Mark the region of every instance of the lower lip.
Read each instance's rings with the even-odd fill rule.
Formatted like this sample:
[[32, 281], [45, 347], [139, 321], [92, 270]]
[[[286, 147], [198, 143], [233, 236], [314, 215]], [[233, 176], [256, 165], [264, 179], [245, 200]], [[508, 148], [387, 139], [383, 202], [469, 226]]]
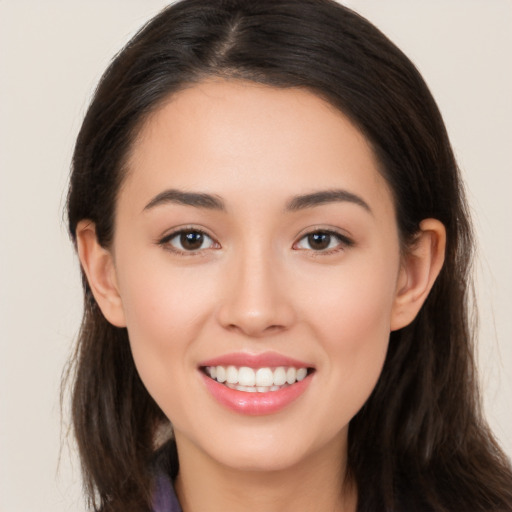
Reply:
[[219, 403], [236, 412], [242, 414], [255, 416], [272, 414], [280, 411], [297, 399], [305, 392], [311, 380], [311, 375], [300, 381], [276, 391], [266, 392], [245, 392], [232, 389], [214, 380], [201, 372], [204, 381], [207, 388], [212, 395]]

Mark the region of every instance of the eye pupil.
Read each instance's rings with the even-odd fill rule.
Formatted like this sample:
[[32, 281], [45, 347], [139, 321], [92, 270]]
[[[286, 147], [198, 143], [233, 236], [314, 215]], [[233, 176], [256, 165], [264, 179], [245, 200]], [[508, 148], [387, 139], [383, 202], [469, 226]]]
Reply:
[[321, 250], [326, 249], [330, 245], [331, 239], [331, 235], [327, 233], [320, 232], [316, 232], [308, 235], [308, 242], [311, 248], [317, 250]]
[[185, 232], [180, 234], [180, 242], [183, 248], [187, 250], [195, 250], [200, 249], [202, 245], [204, 240], [204, 235], [199, 232]]

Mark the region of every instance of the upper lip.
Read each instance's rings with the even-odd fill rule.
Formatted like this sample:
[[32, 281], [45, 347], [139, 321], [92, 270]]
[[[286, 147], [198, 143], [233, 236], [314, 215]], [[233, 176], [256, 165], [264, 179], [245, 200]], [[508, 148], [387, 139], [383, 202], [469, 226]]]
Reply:
[[258, 354], [254, 354], [241, 352], [226, 354], [203, 361], [199, 365], [200, 367], [215, 366], [231, 366], [256, 368], [267, 367], [279, 367], [312, 368], [314, 365], [274, 352], [266, 352]]

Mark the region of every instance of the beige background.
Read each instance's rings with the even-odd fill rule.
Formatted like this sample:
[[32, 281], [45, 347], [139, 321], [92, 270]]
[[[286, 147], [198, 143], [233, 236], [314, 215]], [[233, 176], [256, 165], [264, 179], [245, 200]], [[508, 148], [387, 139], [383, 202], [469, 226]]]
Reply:
[[[162, 0], [44, 0], [0, 0], [0, 508], [0, 512], [82, 511], [78, 463], [65, 438], [68, 420], [59, 420], [59, 379], [80, 320], [81, 302], [77, 263], [68, 240], [62, 214], [72, 145], [93, 89], [109, 60], [141, 24], [167, 3]], [[512, 0], [354, 0], [345, 2], [375, 23], [410, 56], [424, 75], [440, 105], [465, 177], [480, 241], [480, 256], [477, 263], [478, 295], [481, 311], [480, 369], [489, 421], [508, 454], [512, 455], [512, 240], [511, 228], [512, 147]], [[63, 448], [58, 468], [61, 441]]]

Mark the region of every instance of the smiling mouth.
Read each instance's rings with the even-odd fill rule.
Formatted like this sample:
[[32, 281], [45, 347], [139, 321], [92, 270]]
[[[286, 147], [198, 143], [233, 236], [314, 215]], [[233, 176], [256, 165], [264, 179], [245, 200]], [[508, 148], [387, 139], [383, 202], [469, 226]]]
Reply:
[[288, 366], [251, 368], [246, 366], [236, 367], [238, 366], [226, 366], [218, 365], [201, 367], [202, 371], [213, 380], [229, 388], [250, 393], [261, 393], [274, 392], [283, 389], [303, 380], [315, 370], [313, 368]]

